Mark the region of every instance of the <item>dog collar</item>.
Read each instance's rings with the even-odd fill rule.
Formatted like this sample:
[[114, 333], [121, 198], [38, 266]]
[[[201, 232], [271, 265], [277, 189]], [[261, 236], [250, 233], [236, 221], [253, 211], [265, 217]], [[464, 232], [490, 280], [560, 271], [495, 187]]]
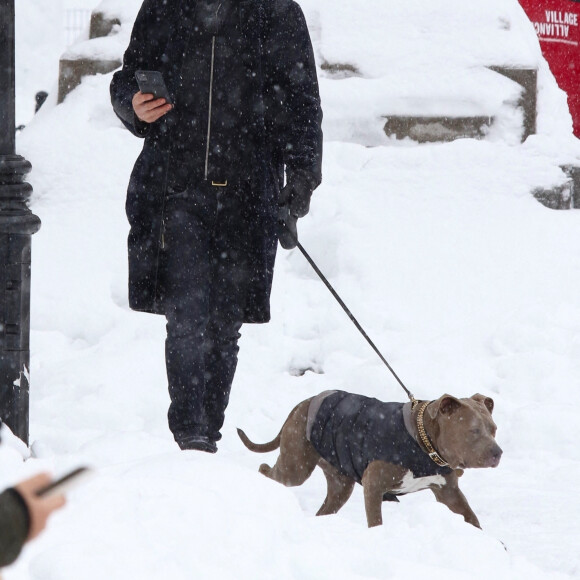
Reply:
[[424, 427], [424, 420], [423, 416], [426, 408], [430, 403], [430, 401], [426, 401], [421, 404], [417, 413], [416, 422], [419, 435], [421, 442], [432, 461], [441, 467], [445, 467], [449, 465], [434, 448], [428, 436]]

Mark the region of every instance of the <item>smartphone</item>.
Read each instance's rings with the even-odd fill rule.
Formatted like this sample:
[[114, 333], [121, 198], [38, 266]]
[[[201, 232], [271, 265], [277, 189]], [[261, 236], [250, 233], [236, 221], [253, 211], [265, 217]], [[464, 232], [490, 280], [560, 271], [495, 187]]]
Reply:
[[48, 497], [52, 495], [57, 495], [65, 493], [86, 479], [92, 472], [88, 467], [79, 467], [68, 473], [62, 477], [41, 488], [36, 491], [36, 495], [40, 497]]
[[159, 71], [154, 71], [136, 70], [135, 75], [141, 93], [148, 94], [152, 94], [156, 98], [164, 98], [170, 105], [172, 100], [170, 96], [162, 75]]

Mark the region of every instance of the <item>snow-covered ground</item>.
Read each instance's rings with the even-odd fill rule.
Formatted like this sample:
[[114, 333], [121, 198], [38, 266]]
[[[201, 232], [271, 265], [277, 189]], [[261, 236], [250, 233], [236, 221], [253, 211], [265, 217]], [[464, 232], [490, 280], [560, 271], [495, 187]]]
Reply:
[[[251, 580], [396, 579], [551, 579], [580, 577], [580, 503], [575, 485], [580, 479], [580, 453], [575, 442], [580, 397], [580, 210], [553, 212], [535, 201], [529, 190], [563, 182], [560, 164], [580, 161], [563, 98], [527, 33], [516, 3], [494, 0], [481, 8], [486, 15], [495, 7], [528, 44], [519, 55], [540, 65], [539, 133], [520, 145], [511, 124], [485, 141], [464, 140], [433, 146], [387, 140], [378, 147], [366, 147], [380, 132], [346, 95], [358, 93], [347, 84], [357, 82], [366, 100], [381, 92], [362, 84], [383, 73], [368, 68], [360, 30], [352, 32], [352, 60], [368, 77], [337, 79], [320, 70], [326, 134], [323, 185], [316, 191], [309, 216], [298, 223], [302, 242], [404, 381], [419, 398], [435, 398], [446, 392], [465, 397], [478, 392], [493, 397], [503, 460], [496, 470], [468, 470], [460, 483], [484, 529], [476, 530], [424, 492], [383, 505], [384, 526], [367, 530], [361, 487], [337, 516], [314, 517], [325, 495], [325, 481], [319, 472], [300, 488], [285, 488], [258, 474], [259, 463], [277, 458], [252, 454], [239, 441], [234, 428], [240, 426], [257, 442], [273, 439], [291, 408], [302, 399], [331, 387], [391, 400], [406, 400], [402, 391], [297, 250], [278, 253], [272, 300], [272, 323], [242, 328], [240, 360], [218, 455], [178, 451], [166, 426], [167, 395], [164, 365], [164, 319], [127, 309], [125, 187], [141, 143], [121, 127], [108, 102], [109, 75], [88, 78], [57, 108], [52, 97], [18, 137], [16, 150], [32, 162], [33, 210], [42, 220], [42, 229], [33, 237], [30, 431], [33, 457], [4, 429], [0, 458], [0, 484], [7, 485], [43, 469], [58, 475], [82, 463], [94, 467], [93, 479], [69, 494], [68, 507], [54, 516], [45, 535], [26, 548], [18, 562], [4, 572], [6, 580], [187, 579]], [[20, 10], [36, 27], [37, 49], [20, 38], [17, 50], [39, 60], [19, 72], [19, 98], [33, 99], [44, 53], [58, 52], [44, 32], [51, 22], [38, 13], [49, 0], [18, 0]], [[339, 60], [339, 22], [329, 19], [333, 2], [321, 0], [317, 17], [310, 0], [304, 2], [318, 57]], [[416, 1], [405, 6], [384, 0], [398, 17], [385, 39], [386, 53], [411, 31], [426, 30]], [[431, 39], [428, 65], [443, 68], [450, 50]], [[441, 0], [429, 9], [434, 28], [449, 25], [442, 15], [454, 2]], [[421, 84], [422, 97], [444, 108], [448, 98]], [[368, 24], [381, 3], [369, 2], [368, 12], [357, 6]], [[371, 37], [376, 44], [383, 21], [377, 18]], [[352, 120], [350, 132], [340, 122], [346, 116]], [[422, 65], [415, 54], [411, 73]]]

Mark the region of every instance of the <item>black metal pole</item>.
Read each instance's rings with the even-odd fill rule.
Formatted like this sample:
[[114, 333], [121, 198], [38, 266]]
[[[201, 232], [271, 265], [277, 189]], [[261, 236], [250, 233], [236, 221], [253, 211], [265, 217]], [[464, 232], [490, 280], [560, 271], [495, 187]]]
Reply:
[[1, 77], [0, 88], [0, 155], [9, 155], [15, 153], [15, 94], [14, 90], [15, 82], [14, 57], [15, 48], [14, 37], [14, 25], [15, 19], [14, 0], [0, 0], [0, 73]]
[[14, 0], [0, 0], [0, 417], [18, 437], [28, 444], [29, 430], [29, 371], [31, 235], [40, 229], [40, 219], [31, 212], [27, 205], [33, 188], [23, 180], [31, 169], [30, 163], [15, 153], [15, 21]]

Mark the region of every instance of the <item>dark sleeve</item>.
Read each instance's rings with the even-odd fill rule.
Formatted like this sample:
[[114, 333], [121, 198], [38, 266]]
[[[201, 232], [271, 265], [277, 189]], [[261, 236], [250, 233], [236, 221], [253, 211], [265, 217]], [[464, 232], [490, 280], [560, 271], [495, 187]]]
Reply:
[[295, 1], [275, 0], [272, 5], [273, 9], [267, 17], [266, 34], [264, 45], [264, 57], [266, 82], [271, 93], [273, 111], [269, 111], [272, 118], [274, 138], [281, 153], [288, 174], [298, 170], [305, 170], [312, 174], [318, 186], [321, 180], [322, 146], [322, 112], [313, 50], [306, 22], [300, 6]]
[[160, 0], [145, 0], [142, 5], [134, 24], [129, 45], [124, 55], [122, 69], [114, 74], [110, 87], [111, 101], [115, 112], [126, 127], [135, 135], [139, 137], [145, 137], [150, 129], [149, 124], [142, 122], [136, 117], [132, 105], [132, 98], [139, 90], [135, 77], [135, 71], [140, 69], [147, 70], [159, 70], [159, 63], [167, 42], [171, 20], [168, 13], [168, 6], [173, 3]]
[[28, 509], [23, 499], [15, 489], [11, 488], [0, 494], [0, 567], [6, 566], [14, 562], [20, 553], [22, 547], [25, 542], [29, 532], [30, 520]]

